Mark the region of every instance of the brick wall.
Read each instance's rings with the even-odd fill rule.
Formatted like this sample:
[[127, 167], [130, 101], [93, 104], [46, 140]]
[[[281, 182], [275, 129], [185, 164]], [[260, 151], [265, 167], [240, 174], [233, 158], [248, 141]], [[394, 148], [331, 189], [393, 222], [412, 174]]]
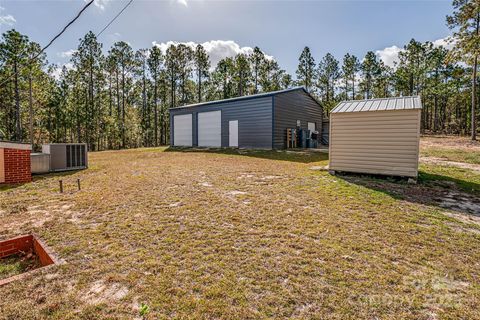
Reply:
[[18, 251], [27, 252], [33, 248], [34, 239], [32, 235], [27, 235], [25, 236], [21, 236], [8, 240], [0, 241], [0, 258], [6, 257], [12, 255], [19, 253]]
[[5, 148], [4, 151], [4, 163], [5, 179], [5, 183], [9, 184], [22, 183], [30, 182], [32, 180], [31, 173], [31, 165], [30, 150], [26, 150]]

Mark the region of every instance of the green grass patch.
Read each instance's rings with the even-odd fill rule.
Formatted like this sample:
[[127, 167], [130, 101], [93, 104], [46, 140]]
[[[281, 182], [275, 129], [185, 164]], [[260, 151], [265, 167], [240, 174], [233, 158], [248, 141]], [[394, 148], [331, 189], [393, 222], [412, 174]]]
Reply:
[[480, 151], [469, 150], [457, 148], [453, 149], [441, 148], [423, 148], [421, 151], [421, 156], [426, 157], [432, 157], [443, 158], [449, 161], [461, 162], [473, 164], [480, 164]]
[[469, 193], [480, 194], [480, 174], [468, 169], [461, 168], [450, 166], [423, 164], [420, 165], [419, 178], [420, 183], [444, 182], [446, 181], [455, 183], [459, 188]]

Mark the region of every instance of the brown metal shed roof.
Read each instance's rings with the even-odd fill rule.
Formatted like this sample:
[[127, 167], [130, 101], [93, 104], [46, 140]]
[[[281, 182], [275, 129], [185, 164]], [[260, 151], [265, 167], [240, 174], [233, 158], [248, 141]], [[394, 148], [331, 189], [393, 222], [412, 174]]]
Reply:
[[421, 100], [419, 96], [410, 96], [408, 97], [398, 97], [384, 98], [374, 99], [358, 100], [344, 101], [339, 103], [331, 112], [332, 113], [357, 112], [366, 111], [379, 111], [402, 110], [421, 109], [422, 107]]

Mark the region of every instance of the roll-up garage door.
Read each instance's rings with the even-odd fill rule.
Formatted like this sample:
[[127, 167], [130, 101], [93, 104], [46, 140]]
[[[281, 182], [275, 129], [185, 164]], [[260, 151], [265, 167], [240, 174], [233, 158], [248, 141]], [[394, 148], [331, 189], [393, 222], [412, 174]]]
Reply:
[[209, 147], [221, 147], [221, 111], [213, 111], [211, 112], [202, 112], [198, 113], [198, 146]]
[[185, 115], [177, 115], [173, 117], [174, 121], [174, 128], [173, 146], [192, 146], [192, 114], [187, 114]]

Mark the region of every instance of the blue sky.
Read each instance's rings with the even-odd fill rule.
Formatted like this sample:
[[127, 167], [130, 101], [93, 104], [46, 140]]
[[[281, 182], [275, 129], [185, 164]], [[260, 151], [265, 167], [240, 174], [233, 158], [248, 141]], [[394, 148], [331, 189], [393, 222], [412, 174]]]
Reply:
[[[294, 75], [299, 55], [304, 46], [309, 46], [317, 62], [329, 51], [339, 59], [348, 51], [362, 58], [368, 50], [373, 50], [389, 64], [393, 61], [400, 48], [412, 38], [422, 41], [436, 41], [440, 44], [451, 33], [445, 24], [445, 16], [451, 13], [451, 1], [252, 1], [134, 0], [133, 4], [99, 37], [106, 51], [113, 42], [124, 39], [135, 49], [151, 47], [153, 42], [163, 46], [169, 41], [205, 43], [214, 61], [237, 52], [249, 52], [250, 48], [258, 46], [267, 54], [272, 56], [289, 72]], [[84, 0], [52, 1], [0, 0], [0, 32], [15, 28], [43, 46], [85, 5]], [[67, 63], [71, 50], [76, 48], [79, 39], [89, 30], [100, 31], [112, 17], [116, 15], [127, 2], [122, 0], [96, 0], [95, 6], [91, 6], [77, 22], [47, 51], [49, 61], [60, 64]]]

